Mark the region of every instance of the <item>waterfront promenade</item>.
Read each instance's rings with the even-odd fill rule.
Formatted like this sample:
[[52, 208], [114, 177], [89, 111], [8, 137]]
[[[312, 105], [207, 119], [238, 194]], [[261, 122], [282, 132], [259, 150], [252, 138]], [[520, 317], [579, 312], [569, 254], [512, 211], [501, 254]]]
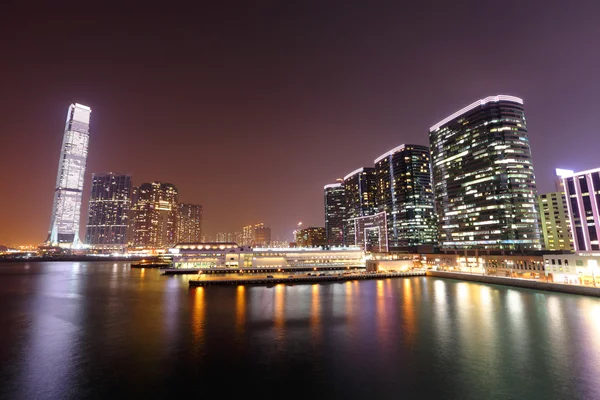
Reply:
[[456, 272], [438, 271], [427, 271], [426, 275], [429, 277], [435, 277], [469, 281], [477, 282], [481, 283], [494, 284], [539, 290], [583, 295], [600, 297], [600, 288], [589, 286], [585, 286], [545, 282], [537, 280], [533, 280], [517, 278], [513, 278]]
[[332, 282], [341, 282], [357, 280], [367, 280], [389, 278], [424, 276], [426, 275], [424, 271], [412, 271], [410, 272], [386, 273], [373, 273], [351, 274], [299, 276], [279, 277], [256, 276], [240, 279], [241, 278], [233, 279], [229, 278], [215, 279], [206, 279], [199, 278], [188, 281], [190, 286], [203, 286], [226, 285], [263, 285], [286, 284], [306, 284]]

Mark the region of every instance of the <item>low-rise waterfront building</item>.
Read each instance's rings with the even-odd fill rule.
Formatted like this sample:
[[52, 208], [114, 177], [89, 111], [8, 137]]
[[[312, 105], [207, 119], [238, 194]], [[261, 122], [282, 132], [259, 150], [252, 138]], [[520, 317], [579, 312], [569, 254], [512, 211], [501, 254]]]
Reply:
[[430, 269], [490, 275], [505, 277], [523, 278], [530, 279], [541, 279], [546, 280], [546, 272], [544, 266], [544, 258], [541, 253], [523, 254], [482, 254], [472, 251], [470, 252], [460, 252], [452, 254], [443, 253], [425, 254], [421, 254], [421, 262], [422, 266]]
[[335, 247], [325, 250], [318, 248], [252, 248], [248, 246], [239, 246], [235, 243], [182, 243], [169, 250], [173, 258], [173, 267], [178, 268], [272, 268], [287, 268], [337, 267], [341, 269], [349, 267], [364, 267], [365, 255], [362, 249], [354, 247]]
[[579, 253], [573, 254], [548, 254], [543, 256], [545, 266], [546, 276], [552, 279], [553, 282], [558, 283], [600, 286], [600, 267], [600, 253]]

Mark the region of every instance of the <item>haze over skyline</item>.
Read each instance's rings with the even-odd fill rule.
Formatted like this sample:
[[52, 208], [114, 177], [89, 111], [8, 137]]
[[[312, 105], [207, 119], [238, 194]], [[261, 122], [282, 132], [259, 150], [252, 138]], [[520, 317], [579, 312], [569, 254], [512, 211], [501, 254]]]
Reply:
[[82, 220], [85, 227], [91, 172], [130, 172], [136, 185], [157, 180], [176, 185], [181, 202], [204, 205], [203, 231], [210, 234], [240, 230], [243, 225], [263, 222], [272, 229], [272, 239], [289, 240], [296, 224], [323, 226], [323, 186], [362, 166], [372, 166], [374, 158], [403, 143], [429, 145], [428, 127], [478, 99], [503, 93], [523, 98], [539, 192], [553, 191], [554, 168], [581, 170], [600, 167], [596, 153], [600, 55], [597, 50], [599, 3], [578, 1], [557, 5], [542, 1], [489, 3], [432, 1], [408, 5], [392, 2], [378, 6], [348, 2], [288, 4], [210, 5], [193, 14], [119, 9], [118, 13], [64, 10], [42, 11], [9, 11], [0, 16], [0, 31], [4, 54], [0, 101], [0, 140], [4, 190], [0, 202], [0, 244], [39, 244], [47, 237], [65, 117], [69, 103], [78, 102], [92, 107]]

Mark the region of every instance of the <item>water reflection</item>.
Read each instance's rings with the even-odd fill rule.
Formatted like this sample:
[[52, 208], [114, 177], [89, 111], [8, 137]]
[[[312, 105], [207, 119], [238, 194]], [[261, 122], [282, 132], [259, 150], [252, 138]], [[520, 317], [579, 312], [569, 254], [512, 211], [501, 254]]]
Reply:
[[311, 331], [312, 335], [315, 340], [319, 340], [321, 333], [321, 321], [320, 298], [319, 291], [320, 285], [314, 283], [311, 287], [311, 300], [310, 319], [310, 323]]
[[595, 398], [600, 389], [600, 299], [522, 290], [441, 279], [415, 278], [274, 287], [246, 286], [188, 288], [187, 277], [162, 277], [156, 269], [137, 270], [106, 263], [98, 266], [65, 264], [61, 266], [32, 264], [30, 271], [0, 268], [0, 293], [6, 305], [0, 317], [0, 375], [6, 384], [0, 385], [0, 398], [110, 398], [116, 393], [135, 393], [139, 398], [178, 396], [191, 385], [217, 382], [225, 370], [242, 392], [257, 386], [262, 394], [275, 387], [294, 388], [294, 395], [307, 397], [386, 398], [400, 395], [410, 398]]
[[244, 333], [244, 326], [246, 318], [246, 305], [245, 288], [242, 284], [237, 287], [236, 302], [236, 332], [239, 339]]
[[387, 316], [386, 301], [384, 285], [384, 280], [376, 280], [376, 304], [377, 326], [377, 335], [381, 346], [385, 348], [388, 337]]
[[414, 283], [407, 279], [404, 279], [402, 285], [402, 294], [401, 301], [406, 331], [405, 339], [407, 343], [411, 344], [415, 343], [414, 342], [416, 331], [416, 323], [415, 319], [416, 317], [414, 308], [413, 285]]
[[204, 303], [205, 287], [197, 287], [190, 290], [191, 296], [193, 301], [192, 312], [192, 320], [193, 342], [196, 348], [197, 346], [203, 343], [205, 326], [205, 301]]
[[[26, 344], [23, 348], [24, 353], [21, 359], [23, 363], [19, 388], [22, 398], [36, 398], [45, 393], [51, 392], [59, 393], [68, 391], [73, 379], [77, 360], [76, 353], [79, 340], [82, 313], [81, 309], [84, 305], [86, 299], [78, 298], [77, 291], [82, 282], [78, 279], [64, 279], [59, 275], [50, 274], [44, 279], [35, 280], [37, 284], [32, 294], [32, 310], [36, 310], [32, 317], [27, 334]], [[75, 276], [80, 267], [79, 263], [73, 263], [69, 272], [71, 277]]]
[[285, 324], [285, 287], [282, 283], [275, 286], [274, 297], [275, 295], [274, 308], [274, 320], [275, 326], [280, 334]]

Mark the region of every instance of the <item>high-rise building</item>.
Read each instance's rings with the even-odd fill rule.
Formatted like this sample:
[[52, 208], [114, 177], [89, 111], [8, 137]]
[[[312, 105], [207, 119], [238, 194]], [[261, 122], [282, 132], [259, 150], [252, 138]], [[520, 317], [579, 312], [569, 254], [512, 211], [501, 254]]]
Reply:
[[543, 234], [544, 246], [546, 250], [573, 250], [573, 242], [571, 237], [570, 230], [567, 203], [563, 192], [552, 192], [543, 194], [537, 196], [538, 205], [540, 210], [541, 226]]
[[128, 230], [131, 196], [131, 175], [110, 173], [93, 173], [92, 178], [91, 192], [88, 209], [88, 219], [85, 238], [86, 243], [96, 250], [116, 250], [123, 251], [127, 245], [127, 234]]
[[152, 183], [144, 183], [134, 190], [134, 196], [135, 201], [132, 206], [133, 222], [132, 237], [130, 241], [134, 247], [158, 249], [165, 248], [176, 244], [177, 236], [178, 192], [174, 185], [168, 183], [154, 182]]
[[372, 215], [377, 211], [376, 204], [377, 181], [376, 180], [375, 168], [369, 167], [366, 167], [355, 170], [344, 177], [345, 214], [345, 245], [354, 245], [356, 241], [355, 238], [354, 218]]
[[76, 103], [69, 106], [59, 162], [49, 233], [47, 243], [54, 246], [77, 247], [80, 243], [79, 233], [82, 196], [89, 140], [89, 128], [91, 108], [80, 104]]
[[596, 252], [600, 251], [599, 235], [600, 231], [600, 168], [574, 173], [569, 175], [565, 174], [563, 179], [571, 229], [573, 234], [574, 246], [575, 251], [580, 252]]
[[330, 184], [324, 186], [325, 223], [326, 236], [327, 244], [330, 246], [340, 246], [344, 244], [344, 229], [346, 204], [344, 192], [345, 192], [343, 181]]
[[403, 247], [437, 243], [437, 225], [431, 180], [429, 148], [421, 145], [403, 144], [383, 154], [374, 161], [375, 165], [377, 182], [377, 197], [376, 201], [379, 211], [387, 213], [388, 237], [389, 247]]
[[254, 234], [253, 247], [266, 247], [270, 246], [271, 242], [271, 230], [269, 227], [265, 227], [263, 223], [261, 223], [254, 226]]
[[202, 233], [202, 206], [193, 204], [179, 204], [178, 220], [177, 225], [177, 242], [182, 243], [197, 243], [201, 241]]
[[239, 245], [240, 244], [243, 242], [242, 237], [242, 232], [238, 231], [234, 232], [233, 231], [232, 236], [230, 242], [233, 242]]
[[557, 250], [573, 250], [573, 241], [570, 226], [568, 210], [562, 177], [573, 175], [573, 171], [556, 169], [557, 178], [555, 180], [556, 191], [538, 195], [537, 198], [541, 221], [541, 226], [545, 249], [554, 251]]
[[296, 232], [296, 247], [318, 247], [326, 245], [326, 235], [324, 227], [309, 227], [307, 228], [301, 229]]
[[486, 249], [509, 249], [520, 250], [541, 249], [539, 219], [536, 201], [536, 184], [522, 99], [516, 97], [499, 95], [479, 100], [451, 115], [429, 129], [435, 199], [442, 248], [459, 249], [473, 248]]
[[381, 212], [367, 216], [352, 218], [348, 222], [354, 224], [355, 238], [355, 242], [351, 244], [351, 245], [360, 247], [366, 251], [377, 252], [389, 252], [388, 239], [388, 233], [387, 213], [383, 211]]
[[247, 225], [242, 228], [242, 240], [241, 245], [244, 246], [251, 246], [254, 240], [254, 227], [251, 225]]

